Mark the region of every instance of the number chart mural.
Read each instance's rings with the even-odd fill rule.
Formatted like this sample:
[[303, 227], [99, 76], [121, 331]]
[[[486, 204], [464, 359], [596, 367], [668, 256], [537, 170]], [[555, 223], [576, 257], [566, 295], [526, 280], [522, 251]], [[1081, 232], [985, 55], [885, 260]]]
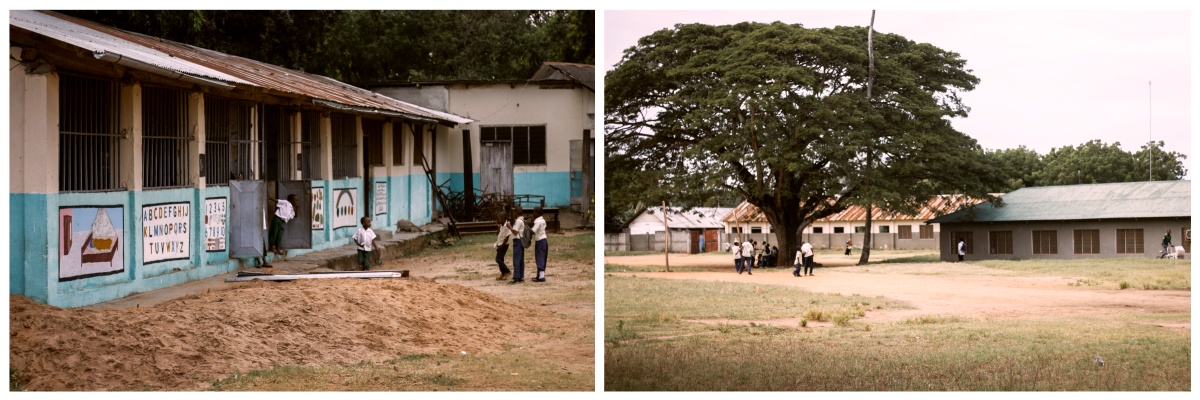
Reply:
[[60, 208], [59, 223], [61, 237], [59, 241], [59, 281], [66, 281], [123, 272], [124, 260], [123, 226], [124, 220], [123, 207], [84, 207]]
[[226, 239], [227, 199], [223, 197], [219, 198], [212, 198], [206, 199], [205, 206], [205, 234], [206, 239], [205, 243], [206, 251], [211, 252], [220, 252], [226, 250]]
[[191, 228], [190, 203], [170, 203], [168, 204], [147, 205], [142, 208], [143, 263], [147, 264], [155, 262], [190, 258], [190, 234]]
[[333, 228], [354, 227], [358, 225], [356, 214], [356, 205], [355, 200], [358, 189], [351, 188], [347, 189], [338, 189], [334, 191], [334, 209]]
[[312, 230], [323, 230], [325, 227], [325, 218], [324, 210], [325, 200], [323, 187], [315, 187], [311, 189], [312, 209]]

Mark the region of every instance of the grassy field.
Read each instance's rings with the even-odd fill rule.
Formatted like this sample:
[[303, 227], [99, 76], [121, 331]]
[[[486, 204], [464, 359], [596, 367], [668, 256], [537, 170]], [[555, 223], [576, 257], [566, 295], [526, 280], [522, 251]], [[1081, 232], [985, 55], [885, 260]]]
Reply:
[[[903, 303], [888, 299], [816, 294], [793, 288], [752, 284], [606, 277], [605, 334], [605, 390], [868, 391], [1190, 391], [1190, 334], [1187, 330], [1165, 329], [1154, 324], [1191, 322], [1188, 313], [1148, 315], [1126, 310], [1104, 317], [1065, 317], [993, 320], [950, 317], [918, 317], [900, 321], [870, 324], [854, 320], [855, 312], [907, 307]], [[846, 321], [819, 328], [792, 325], [695, 323], [690, 320], [712, 318], [755, 321], [811, 315], [812, 308], [851, 316]], [[1094, 363], [1095, 356], [1103, 357], [1105, 367]]]

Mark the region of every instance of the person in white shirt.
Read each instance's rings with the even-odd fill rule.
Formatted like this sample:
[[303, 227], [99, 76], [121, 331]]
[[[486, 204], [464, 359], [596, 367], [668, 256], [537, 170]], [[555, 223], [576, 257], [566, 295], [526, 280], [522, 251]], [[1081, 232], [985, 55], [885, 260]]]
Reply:
[[352, 238], [356, 245], [357, 253], [357, 259], [363, 271], [368, 270], [372, 259], [372, 253], [376, 246], [377, 237], [371, 228], [371, 218], [367, 217], [363, 217], [360, 221], [362, 225], [355, 233]]
[[748, 240], [742, 243], [742, 259], [743, 267], [748, 274], [752, 276], [752, 270], [753, 266], [752, 262], [754, 250], [753, 244]]
[[508, 221], [504, 214], [498, 214], [495, 221], [498, 227], [498, 232], [497, 239], [493, 246], [496, 251], [496, 255], [495, 260], [500, 268], [500, 275], [497, 280], [502, 281], [507, 279], [511, 276], [511, 272], [504, 262], [504, 258], [507, 252], [509, 245], [509, 240], [513, 235]]
[[[807, 242], [803, 242], [798, 253], [798, 258], [800, 262], [797, 266], [797, 271], [794, 272], [794, 276], [802, 276], [805, 274], [812, 277], [813, 259], [814, 255], [812, 245]], [[798, 267], [803, 266], [804, 270], [802, 274]]]
[[958, 259], [960, 262], [964, 261], [964, 257], [966, 254], [966, 246], [964, 238], [960, 238], [957, 245], [957, 249]]
[[[299, 198], [294, 194], [289, 194], [286, 201], [278, 199], [268, 196], [268, 202], [275, 207], [275, 211], [268, 228], [268, 247], [267, 251], [274, 253], [280, 256], [285, 256], [286, 252], [281, 247], [286, 223], [296, 217], [295, 209], [298, 205]], [[266, 261], [265, 253], [259, 267], [272, 267]]]
[[741, 254], [741, 247], [740, 242], [735, 240], [730, 248], [732, 253], [735, 264], [735, 268], [738, 274], [742, 274], [743, 266]]
[[512, 235], [513, 263], [513, 273], [511, 283], [520, 283], [524, 281], [524, 254], [527, 244], [524, 244], [521, 239], [523, 233], [527, 228], [524, 222], [524, 218], [520, 210], [514, 211], [514, 220], [511, 227]]
[[535, 261], [537, 268], [537, 276], [531, 281], [536, 282], [546, 282], [545, 274], [548, 251], [548, 244], [546, 232], [546, 222], [542, 216], [543, 212], [542, 208], [538, 206], [535, 210], [533, 215], [535, 219], [532, 229], [532, 234], [535, 245]]

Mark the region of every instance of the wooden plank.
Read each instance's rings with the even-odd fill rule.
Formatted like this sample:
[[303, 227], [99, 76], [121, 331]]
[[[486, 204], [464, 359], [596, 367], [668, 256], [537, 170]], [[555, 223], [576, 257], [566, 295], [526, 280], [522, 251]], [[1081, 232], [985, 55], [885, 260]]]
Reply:
[[328, 279], [351, 278], [400, 278], [407, 277], [407, 273], [385, 272], [360, 272], [358, 273], [333, 273], [311, 274], [284, 274], [253, 276], [244, 276], [227, 278], [225, 282], [241, 282], [257, 280], [278, 281], [286, 281], [302, 279]]

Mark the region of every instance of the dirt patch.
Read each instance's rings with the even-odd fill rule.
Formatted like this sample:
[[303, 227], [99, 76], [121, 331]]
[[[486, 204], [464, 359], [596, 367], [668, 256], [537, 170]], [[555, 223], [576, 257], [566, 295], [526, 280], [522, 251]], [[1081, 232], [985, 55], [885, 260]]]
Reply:
[[[895, 321], [924, 316], [955, 316], [969, 318], [1020, 318], [1050, 316], [1108, 315], [1134, 310], [1143, 313], [1188, 313], [1190, 309], [1190, 291], [1176, 290], [1110, 290], [1066, 285], [1071, 279], [1048, 277], [996, 276], [970, 273], [965, 274], [920, 275], [841, 271], [837, 268], [816, 268], [814, 276], [792, 277], [790, 268], [759, 269], [754, 275], [737, 274], [730, 267], [729, 271], [711, 272], [663, 272], [615, 273], [611, 275], [656, 278], [740, 282], [793, 286], [814, 292], [869, 296], [882, 296], [911, 303], [914, 309], [872, 310], [856, 321], [871, 322]], [[752, 321], [758, 323], [793, 325], [797, 321], [789, 319], [782, 321]]]

